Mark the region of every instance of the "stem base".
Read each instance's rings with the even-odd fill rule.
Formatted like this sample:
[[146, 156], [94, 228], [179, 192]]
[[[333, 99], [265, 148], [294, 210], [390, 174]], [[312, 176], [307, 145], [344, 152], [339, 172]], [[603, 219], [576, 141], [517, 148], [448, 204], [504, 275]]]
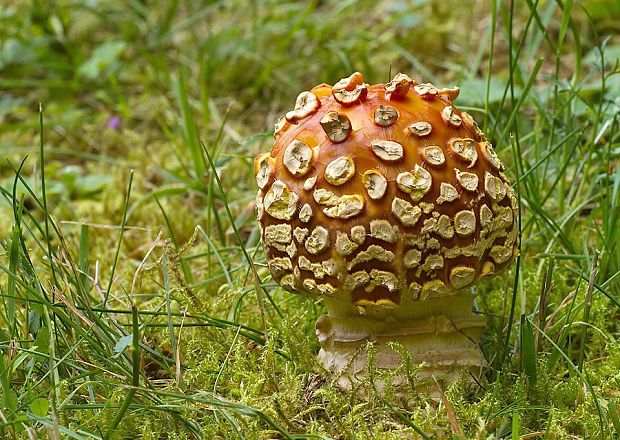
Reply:
[[[337, 382], [341, 387], [349, 390], [364, 381], [368, 374], [368, 342], [372, 343], [374, 348], [374, 368], [386, 370], [394, 370], [400, 367], [405, 359], [392, 343], [398, 343], [411, 359], [413, 369], [417, 371], [414, 382], [425, 388], [429, 387], [431, 397], [438, 397], [438, 389], [434, 383], [435, 379], [448, 385], [460, 379], [464, 369], [469, 371], [473, 380], [477, 380], [486, 362], [478, 344], [486, 321], [472, 312], [474, 296], [467, 292], [460, 292], [450, 297], [428, 299], [393, 308], [379, 307], [369, 307], [362, 309], [338, 299], [332, 298], [326, 300], [328, 313], [317, 320], [316, 331], [321, 347], [318, 357], [320, 364], [337, 378]], [[410, 381], [407, 368], [395, 373], [392, 385], [397, 393]], [[386, 384], [375, 382], [380, 391]]]

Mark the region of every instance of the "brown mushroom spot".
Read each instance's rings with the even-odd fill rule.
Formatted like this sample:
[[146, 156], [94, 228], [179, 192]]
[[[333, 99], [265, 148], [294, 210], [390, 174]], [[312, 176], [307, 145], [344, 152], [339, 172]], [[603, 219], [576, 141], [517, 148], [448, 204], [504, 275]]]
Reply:
[[377, 169], [372, 169], [365, 172], [362, 177], [362, 182], [368, 193], [368, 194], [371, 199], [381, 199], [385, 195], [388, 185], [387, 180]]
[[414, 87], [414, 91], [418, 93], [422, 98], [427, 99], [431, 99], [438, 94], [438, 90], [433, 84], [429, 83], [422, 83], [424, 84], [419, 84], [415, 86]]
[[364, 84], [364, 80], [363, 75], [359, 72], [355, 72], [348, 77], [343, 78], [336, 83], [332, 88], [332, 93], [343, 90], [349, 91], [353, 91], [357, 87]]
[[274, 137], [276, 137], [283, 129], [286, 125], [287, 121], [285, 115], [281, 115], [274, 125]]
[[397, 110], [391, 106], [382, 104], [376, 107], [374, 111], [374, 123], [382, 127], [387, 127], [393, 124], [397, 120], [399, 115]]
[[455, 169], [456, 178], [461, 187], [466, 190], [471, 192], [475, 192], [478, 187], [478, 183], [479, 179], [477, 174], [468, 172], [462, 171], [458, 169]]
[[385, 97], [388, 99], [403, 99], [407, 94], [411, 86], [414, 82], [410, 77], [402, 73], [398, 73], [392, 80], [391, 82], [385, 85]]
[[451, 202], [459, 198], [459, 194], [456, 188], [452, 184], [443, 181], [440, 185], [440, 195], [436, 200], [439, 205], [445, 202]]
[[283, 158], [283, 164], [293, 176], [303, 176], [311, 169], [312, 153], [312, 148], [304, 142], [299, 140], [295, 140], [288, 145], [288, 146], [285, 150]]
[[474, 140], [465, 138], [467, 139], [455, 139], [449, 142], [449, 146], [450, 152], [455, 155], [460, 159], [466, 162], [469, 162], [468, 168], [472, 168], [475, 164], [477, 160], [478, 156]]
[[501, 171], [503, 168], [502, 164], [493, 147], [489, 142], [484, 142], [481, 149], [482, 150], [482, 154], [485, 158], [493, 167], [499, 171]]
[[438, 89], [437, 93], [440, 97], [444, 97], [446, 99], [451, 102], [455, 100], [458, 96], [460, 92], [460, 88], [455, 86], [456, 87]]
[[297, 208], [297, 202], [299, 198], [296, 193], [291, 191], [289, 187], [281, 180], [276, 180], [272, 185], [263, 198], [263, 203], [265, 211], [271, 216], [280, 220], [291, 220], [291, 219]]
[[267, 153], [263, 153], [256, 158], [256, 164], [257, 168], [256, 175], [256, 181], [259, 188], [262, 189], [267, 185], [271, 177], [272, 173], [272, 168], [270, 164], [273, 160]]
[[320, 123], [323, 129], [330, 140], [335, 143], [345, 142], [351, 131], [351, 123], [346, 115], [334, 111], [330, 111], [321, 118]]
[[515, 222], [517, 205], [515, 194], [502, 171], [504, 167], [495, 151], [471, 116], [452, 105], [459, 88], [438, 89], [430, 83], [419, 84], [405, 75], [396, 75], [390, 84], [366, 85], [361, 73], [357, 72], [332, 86], [323, 84], [299, 95], [294, 110], [277, 122], [273, 150], [255, 158], [255, 173], [258, 190], [256, 206], [262, 242], [270, 272], [285, 289], [299, 293], [334, 296], [360, 306], [387, 306], [450, 295], [475, 283], [479, 278], [501, 272], [517, 254], [519, 238]]
[[317, 96], [311, 92], [305, 91], [298, 95], [295, 105], [294, 110], [290, 111], [285, 114], [285, 118], [288, 122], [295, 123], [300, 120], [316, 112], [320, 106], [320, 102]]
[[330, 184], [338, 186], [344, 184], [355, 175], [355, 165], [352, 158], [345, 156], [341, 156], [329, 163], [325, 169], [324, 177]]
[[425, 121], [417, 121], [408, 126], [408, 128], [413, 134], [421, 137], [426, 136], [430, 134], [432, 130], [432, 126], [429, 122]]
[[441, 165], [445, 163], [445, 156], [441, 147], [432, 145], [423, 148], [422, 153], [422, 158], [429, 164], [437, 166]]
[[442, 111], [442, 118], [445, 122], [449, 124], [457, 127], [461, 125], [462, 121], [462, 119], [455, 111], [453, 106], [446, 106]]
[[360, 101], [362, 101], [366, 98], [368, 89], [368, 84], [360, 84], [355, 86], [355, 88], [351, 90], [344, 88], [332, 91], [335, 100], [343, 106], [350, 106]]
[[384, 161], [396, 161], [403, 158], [404, 153], [403, 146], [396, 142], [385, 140], [376, 139], [371, 141], [370, 145], [374, 154], [378, 157]]
[[398, 174], [397, 179], [398, 188], [402, 191], [409, 194], [409, 195], [414, 201], [418, 201], [430, 190], [432, 182], [432, 174], [424, 168], [417, 164], [416, 164], [411, 172], [405, 172]]

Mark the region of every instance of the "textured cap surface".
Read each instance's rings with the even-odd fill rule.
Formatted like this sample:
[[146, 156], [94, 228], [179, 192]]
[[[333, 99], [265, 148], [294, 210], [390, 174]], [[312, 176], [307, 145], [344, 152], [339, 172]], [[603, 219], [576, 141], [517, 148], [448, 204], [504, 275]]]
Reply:
[[459, 89], [438, 89], [430, 83], [420, 84], [400, 73], [388, 84], [366, 85], [360, 72], [340, 81], [333, 87], [323, 84], [299, 95], [294, 110], [276, 124], [274, 149], [255, 158], [255, 170], [258, 187], [257, 209], [262, 241], [272, 275], [285, 289], [299, 293], [335, 296], [361, 306], [373, 304], [389, 306], [451, 294], [476, 282], [480, 277], [499, 272], [513, 260], [517, 252], [516, 200], [499, 158], [471, 116], [452, 106]]

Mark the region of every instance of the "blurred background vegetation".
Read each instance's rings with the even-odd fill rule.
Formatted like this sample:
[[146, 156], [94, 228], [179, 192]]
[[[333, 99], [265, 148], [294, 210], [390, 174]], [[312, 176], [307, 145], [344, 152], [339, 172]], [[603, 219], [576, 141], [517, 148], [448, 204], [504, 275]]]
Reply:
[[[0, 7], [0, 293], [5, 307], [0, 317], [1, 434], [7, 438], [321, 438], [619, 438], [620, 372], [620, 164], [620, 2], [615, 0], [323, 1], [228, 0], [224, 1], [56, 0], [2, 1]], [[255, 193], [252, 157], [271, 148], [273, 124], [278, 116], [291, 108], [298, 93], [322, 82], [331, 84], [358, 69], [370, 83], [386, 82], [399, 70], [422, 82], [462, 87], [456, 106], [473, 114], [509, 167], [507, 174], [518, 184], [522, 208], [522, 256], [519, 269], [481, 289], [480, 307], [490, 320], [484, 345], [491, 366], [482, 389], [447, 389], [448, 406], [416, 396], [406, 408], [395, 408], [379, 395], [364, 401], [335, 389], [315, 364], [314, 320], [322, 313], [320, 301], [284, 294], [268, 277], [257, 238], [253, 209]], [[255, 260], [261, 286], [272, 300], [261, 306], [247, 258]]]

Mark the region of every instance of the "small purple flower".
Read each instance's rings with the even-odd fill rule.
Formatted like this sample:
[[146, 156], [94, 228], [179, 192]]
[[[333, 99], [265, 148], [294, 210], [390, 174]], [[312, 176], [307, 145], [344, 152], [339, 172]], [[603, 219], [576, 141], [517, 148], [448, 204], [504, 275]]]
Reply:
[[113, 116], [108, 119], [106, 124], [108, 128], [112, 129], [113, 130], [117, 130], [120, 128], [121, 124], [121, 120], [118, 116]]

